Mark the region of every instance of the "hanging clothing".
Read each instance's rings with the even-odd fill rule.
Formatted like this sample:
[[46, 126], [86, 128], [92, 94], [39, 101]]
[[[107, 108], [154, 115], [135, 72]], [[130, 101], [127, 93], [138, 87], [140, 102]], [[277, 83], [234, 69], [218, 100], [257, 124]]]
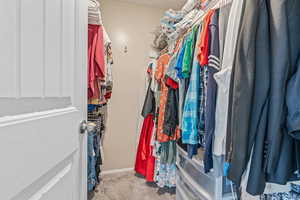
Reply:
[[[236, 63], [233, 75], [232, 99], [230, 121], [230, 132], [233, 134], [231, 138], [232, 145], [231, 160], [229, 172], [229, 178], [238, 185], [245, 166], [249, 159], [250, 150], [254, 142], [254, 147], [247, 189], [249, 193], [254, 195], [263, 193], [266, 182], [281, 184], [285, 184], [289, 181], [298, 180], [297, 176], [299, 155], [298, 141], [294, 139], [288, 134], [285, 126], [287, 110], [285, 98], [286, 98], [286, 89], [289, 81], [295, 71], [297, 60], [300, 54], [300, 41], [299, 37], [300, 28], [296, 24], [300, 22], [300, 14], [298, 9], [292, 9], [300, 6], [300, 2], [291, 0], [269, 1], [261, 0], [259, 1], [250, 1], [246, 3], [245, 13], [240, 33], [241, 35], [237, 49]], [[266, 32], [271, 34], [266, 36]]]
[[165, 114], [163, 126], [163, 133], [171, 137], [178, 131], [179, 127], [179, 118], [178, 113], [179, 99], [178, 88], [172, 88], [172, 86], [175, 87], [177, 87], [176, 82], [172, 82], [172, 79], [168, 79], [171, 85], [168, 90], [167, 102], [166, 103]]
[[[264, 192], [267, 178], [265, 172], [266, 163], [263, 159], [267, 157], [267, 152], [265, 148], [267, 127], [267, 116], [269, 103], [270, 83], [270, 79], [271, 65], [270, 60], [271, 56], [270, 51], [271, 53], [270, 37], [264, 33], [269, 32], [269, 20], [266, 2], [261, 2], [258, 10], [260, 18], [259, 22], [257, 25], [256, 47], [254, 69], [255, 71], [253, 93], [253, 99], [250, 118], [249, 132], [245, 139], [246, 143], [241, 140], [242, 134], [236, 137], [241, 143], [248, 146], [245, 153], [245, 148], [240, 148], [239, 152], [241, 160], [240, 165], [242, 166], [241, 162], [248, 162], [249, 157], [248, 155], [250, 151], [249, 148], [253, 148], [253, 155], [251, 156], [250, 171], [247, 187], [247, 191], [251, 194], [260, 194]], [[250, 185], [253, 181], [257, 185]], [[254, 68], [249, 65], [249, 69]], [[237, 172], [241, 170], [238, 168]]]
[[198, 59], [200, 66], [207, 66], [208, 64], [209, 46], [209, 26], [211, 19], [212, 15], [214, 14], [214, 10], [210, 10], [206, 15], [204, 19], [203, 24], [201, 36], [199, 46], [198, 44], [199, 51], [197, 57], [198, 55]]
[[160, 163], [163, 164], [167, 164], [171, 165], [175, 163], [176, 163], [176, 141], [168, 141], [170, 142], [160, 143], [161, 148], [160, 157]]
[[165, 115], [163, 127], [163, 132], [168, 135], [172, 137], [174, 133], [175, 133], [179, 134], [180, 130], [179, 123], [179, 79], [177, 76], [176, 66], [179, 52], [179, 48], [181, 41], [178, 41], [172, 57], [170, 60], [168, 69], [165, 76], [165, 83], [168, 88], [168, 93], [166, 106], [165, 111]]
[[219, 17], [219, 13], [217, 10], [212, 16], [209, 26], [209, 49], [208, 64], [207, 68], [208, 72], [207, 88], [206, 97], [205, 120], [205, 145], [204, 162], [205, 172], [209, 172], [213, 167], [213, 154], [212, 150], [213, 142], [215, 127], [215, 119], [216, 101], [217, 85], [215, 79], [213, 78], [215, 73], [217, 73], [220, 69], [220, 63], [219, 38], [218, 23]]
[[177, 75], [177, 69], [176, 71], [177, 62], [179, 54], [179, 53], [177, 50], [173, 55], [170, 60], [169, 66], [168, 68], [165, 76], [168, 76], [170, 78], [174, 81], [178, 83], [179, 83], [179, 79]]
[[95, 148], [94, 141], [96, 133], [97, 132], [90, 132], [88, 135], [88, 162], [87, 167], [88, 171], [87, 172], [88, 180], [87, 185], [88, 183], [88, 190], [89, 192], [93, 190], [95, 190], [94, 189], [98, 182], [97, 180], [96, 163], [96, 159], [94, 146]]
[[198, 109], [199, 115], [198, 125], [199, 129], [198, 131], [200, 136], [200, 142], [201, 146], [205, 147], [204, 135], [205, 137], [205, 114], [206, 96], [206, 92], [207, 84], [206, 86], [207, 80], [207, 74], [208, 76], [207, 66], [201, 66], [200, 69], [200, 92], [199, 105]]
[[220, 62], [222, 65], [223, 56], [224, 52], [224, 48], [226, 36], [226, 32], [227, 32], [229, 16], [231, 9], [232, 3], [230, 3], [225, 6], [220, 8], [219, 11], [219, 22], [218, 27], [219, 31], [219, 35], [220, 53]]
[[154, 158], [153, 155], [153, 146], [151, 146], [151, 141], [153, 132], [154, 122], [153, 118], [154, 119], [152, 114], [149, 114], [144, 120], [143, 126], [141, 132], [140, 139], [136, 156], [135, 169], [136, 172], [144, 176], [148, 182], [153, 182], [154, 180], [155, 156]]
[[[171, 188], [176, 186], [176, 166], [175, 162], [170, 164], [169, 162], [163, 163], [161, 161], [161, 155], [164, 148], [162, 147], [161, 143], [156, 141], [155, 144], [155, 153], [156, 157], [155, 164], [155, 180], [158, 186], [158, 187], [162, 188], [166, 187]], [[176, 150], [174, 153], [176, 154]]]
[[100, 4], [98, 0], [89, 0], [88, 3], [88, 22], [89, 24], [102, 25], [102, 20], [100, 8]]
[[[294, 172], [297, 171], [299, 176], [300, 166], [294, 166], [299, 162], [300, 149], [296, 147], [299, 146], [299, 141], [292, 139], [288, 133], [285, 124], [284, 126], [287, 113], [286, 100], [286, 89], [290, 79], [295, 72], [297, 67], [297, 60], [300, 55], [300, 28], [298, 25], [300, 22], [300, 1], [290, 0], [281, 0], [277, 1], [271, 0], [268, 3], [270, 21], [271, 53], [271, 65], [272, 63], [271, 78], [270, 103], [269, 105], [267, 139], [268, 145], [267, 149], [268, 154], [267, 157], [266, 172], [270, 175], [270, 179], [276, 183], [285, 184], [288, 179], [294, 179]], [[277, 29], [279, 25], [281, 29]]]
[[106, 69], [105, 76], [105, 80], [106, 92], [104, 96], [106, 100], [108, 100], [110, 99], [112, 95], [113, 83], [113, 74], [112, 69], [113, 63], [112, 44], [112, 43], [104, 27], [103, 28], [104, 36], [105, 60], [105, 71]]
[[224, 47], [223, 50], [223, 56], [222, 61], [221, 70], [214, 75], [216, 81], [218, 86], [217, 94], [217, 98], [215, 128], [215, 135], [213, 151], [215, 155], [219, 156], [221, 155], [225, 155], [226, 149], [227, 122], [228, 116], [229, 94], [230, 81], [233, 64], [234, 60], [234, 56], [236, 51], [236, 45], [239, 31], [240, 23], [243, 11], [244, 0], [240, 0], [238, 1], [233, 1], [230, 11], [227, 28]]
[[300, 89], [300, 57], [299, 55], [298, 59], [295, 72], [292, 76], [288, 83], [286, 96], [287, 108], [288, 109], [287, 114], [287, 120], [286, 125], [288, 134], [289, 134], [293, 137], [298, 140], [300, 140], [300, 106], [299, 102], [300, 92], [299, 87]]
[[175, 69], [177, 70], [177, 75], [179, 79], [183, 79], [184, 78], [182, 72], [183, 62], [185, 53], [186, 45], [186, 40], [185, 38], [182, 42], [182, 48], [180, 49], [178, 57], [177, 62]]
[[[262, 39], [268, 31], [268, 20], [266, 14], [266, 4], [265, 0], [258, 0], [245, 3], [245, 13], [240, 30], [241, 36], [239, 38], [236, 50], [235, 64], [232, 79], [232, 95], [230, 95], [232, 102], [230, 106], [231, 111], [228, 117], [230, 129], [231, 137], [227, 140], [230, 144], [229, 157], [230, 164], [229, 173], [229, 177], [235, 184], [240, 185], [241, 178], [249, 160], [253, 143], [252, 138], [255, 138], [249, 135], [249, 131], [254, 136], [257, 130], [252, 130], [249, 123], [251, 119], [251, 113], [252, 105], [255, 106], [259, 106], [257, 112], [252, 114], [264, 117], [261, 113], [266, 114], [264, 107], [267, 101], [265, 92], [268, 92], [268, 76], [266, 77], [266, 81], [261, 83], [255, 89], [254, 82], [256, 74], [258, 79], [262, 74], [255, 72], [256, 64], [260, 64], [258, 70], [264, 71], [263, 75], [268, 75], [268, 70], [269, 64], [267, 59], [269, 58], [268, 51], [269, 42], [267, 38], [262, 41], [257, 39]], [[264, 186], [260, 185], [255, 185], [253, 186], [261, 189], [263, 193]], [[266, 127], [262, 124], [257, 124], [261, 130], [262, 130]], [[255, 34], [249, 32], [254, 29], [257, 33]], [[256, 92], [261, 94], [261, 97], [255, 95]], [[253, 122], [259, 123], [253, 118]], [[263, 138], [258, 142], [264, 142]], [[254, 148], [254, 155], [256, 154], [256, 150]], [[256, 162], [254, 157], [252, 162]], [[250, 174], [249, 180], [252, 178]], [[267, 42], [263, 44], [262, 42]], [[255, 105], [253, 103], [255, 101]]]
[[[181, 125], [182, 133], [182, 140], [184, 144], [199, 144], [198, 125], [199, 116], [198, 109], [199, 105], [200, 79], [200, 66], [196, 57], [198, 53], [198, 49], [195, 50], [194, 56], [191, 76], [190, 78], [190, 82], [185, 100], [183, 111], [182, 122], [182, 127]], [[197, 35], [198, 41], [197, 39], [197, 44], [199, 44], [200, 40], [201, 28], [199, 28]]]
[[[105, 105], [100, 105], [102, 106], [90, 104], [88, 106], [88, 122], [93, 124], [95, 126], [95, 130], [91, 130], [90, 136], [92, 133], [93, 137], [94, 138], [90, 138], [91, 141], [87, 147], [93, 149], [88, 151], [92, 152], [89, 156], [93, 156], [94, 161], [96, 162], [90, 165], [95, 168], [96, 172], [95, 176], [97, 180], [97, 184], [98, 183], [100, 182], [99, 177], [101, 171], [101, 167], [103, 160], [103, 158], [104, 154], [102, 150], [104, 134], [105, 133], [105, 129], [106, 123], [105, 125], [106, 114], [104, 110]], [[90, 162], [94, 162], [91, 160], [90, 158]]]
[[[152, 147], [151, 143], [155, 140], [155, 149], [152, 149], [155, 160], [155, 171], [153, 180], [157, 182], [159, 187], [175, 187], [175, 180], [176, 168], [175, 164], [176, 140], [182, 131], [182, 141], [190, 159], [197, 153], [200, 146], [204, 148], [204, 171], [208, 172], [213, 168], [216, 176], [221, 176], [222, 165], [225, 159], [224, 173], [237, 187], [241, 185], [242, 177], [247, 167], [248, 178], [243, 180], [243, 187], [249, 194], [260, 195], [267, 191], [266, 185], [270, 188], [283, 183], [285, 189], [286, 183], [300, 179], [300, 117], [297, 98], [300, 94], [299, 90], [300, 62], [300, 29], [297, 25], [300, 20], [299, 2], [295, 0], [238, 0], [219, 10], [210, 10], [206, 15], [201, 25], [201, 31], [197, 31], [193, 27], [176, 43], [172, 40], [170, 46], [170, 54], [164, 54], [159, 57], [155, 66], [151, 65], [147, 70], [149, 77], [154, 76], [147, 93], [152, 95], [147, 103], [151, 106], [143, 107], [143, 116], [147, 118], [149, 114], [156, 117], [151, 133], [151, 140], [142, 133], [140, 139], [141, 149], [147, 146]], [[183, 24], [189, 27], [194, 20], [183, 21], [173, 18], [179, 14], [173, 12], [174, 16], [164, 17], [165, 26], [168, 37], [177, 32], [177, 25]], [[144, 145], [146, 139], [153, 141]], [[193, 17], [193, 13], [188, 16]]]
[[183, 78], [189, 78], [190, 76], [192, 66], [193, 62], [193, 57], [195, 46], [195, 45], [197, 38], [198, 26], [195, 26], [192, 30], [187, 37], [186, 45], [183, 59], [182, 68], [182, 74]]
[[157, 140], [160, 142], [167, 142], [170, 140], [174, 140], [179, 137], [179, 130], [176, 131], [176, 133], [172, 134], [172, 138], [163, 132], [164, 121], [165, 115], [165, 110], [167, 101], [168, 93], [168, 88], [165, 83], [164, 78], [169, 65], [170, 56], [167, 54], [161, 55], [157, 62], [157, 67], [155, 75], [155, 79], [159, 82], [161, 88], [161, 92], [159, 102], [159, 112], [158, 116], [157, 135]]
[[141, 113], [144, 118], [143, 126], [142, 126], [139, 143], [136, 156], [135, 169], [136, 172], [144, 176], [148, 182], [153, 182], [154, 180], [155, 157], [153, 155], [153, 148], [152, 141], [154, 133], [154, 126], [155, 104], [155, 98], [154, 93], [151, 89], [152, 82], [153, 80], [151, 78], [148, 84], [148, 88], [145, 99], [142, 111], [142, 113]]
[[99, 84], [96, 82], [99, 80], [104, 80], [105, 74], [105, 67], [104, 48], [103, 27], [100, 25], [95, 25], [89, 24], [88, 27], [88, 67], [88, 97], [91, 98], [94, 96], [99, 97], [99, 89], [95, 89], [95, 84]]
[[179, 106], [178, 110], [179, 114], [178, 113], [179, 119], [179, 127], [181, 131], [182, 129], [182, 123], [183, 111], [185, 103], [186, 96], [189, 85], [189, 80], [191, 79], [187, 78], [185, 79], [180, 79], [179, 82]]
[[145, 99], [143, 106], [141, 115], [145, 118], [150, 114], [154, 116], [155, 114], [155, 107], [156, 103], [154, 93], [151, 89], [152, 81], [155, 81], [151, 79], [149, 83], [148, 82], [148, 87]]

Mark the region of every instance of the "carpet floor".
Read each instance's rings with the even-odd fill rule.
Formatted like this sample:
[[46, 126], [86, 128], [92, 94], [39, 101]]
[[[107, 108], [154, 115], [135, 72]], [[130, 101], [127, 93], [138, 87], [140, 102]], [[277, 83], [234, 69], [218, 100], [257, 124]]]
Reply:
[[101, 184], [97, 187], [92, 199], [95, 200], [175, 200], [176, 195], [174, 189], [161, 189], [157, 188], [155, 184], [150, 184], [145, 182], [145, 179], [139, 177], [133, 172], [125, 172], [127, 173], [122, 173], [107, 175], [103, 175], [102, 178]]

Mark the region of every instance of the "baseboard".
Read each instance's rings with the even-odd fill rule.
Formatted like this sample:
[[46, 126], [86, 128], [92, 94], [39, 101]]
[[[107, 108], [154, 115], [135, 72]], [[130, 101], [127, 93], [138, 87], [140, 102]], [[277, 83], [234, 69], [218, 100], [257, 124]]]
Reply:
[[101, 172], [101, 175], [106, 175], [110, 174], [121, 173], [126, 172], [133, 171], [133, 168], [122, 168], [124, 169], [120, 169], [108, 170]]

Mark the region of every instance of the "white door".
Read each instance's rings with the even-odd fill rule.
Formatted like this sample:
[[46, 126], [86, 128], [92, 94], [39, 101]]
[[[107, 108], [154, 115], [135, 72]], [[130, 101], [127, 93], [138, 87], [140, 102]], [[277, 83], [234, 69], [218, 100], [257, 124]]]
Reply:
[[83, 0], [0, 0], [0, 147], [0, 200], [81, 200], [86, 199], [86, 134], [82, 135], [79, 132], [79, 123], [86, 118], [86, 87], [87, 29], [87, 2]]

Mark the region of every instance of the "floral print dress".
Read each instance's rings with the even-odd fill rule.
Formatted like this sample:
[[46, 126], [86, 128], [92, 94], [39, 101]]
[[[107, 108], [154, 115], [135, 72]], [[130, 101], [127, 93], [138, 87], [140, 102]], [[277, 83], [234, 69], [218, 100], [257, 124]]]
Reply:
[[176, 133], [171, 137], [163, 132], [163, 128], [165, 116], [165, 112], [167, 101], [168, 92], [168, 88], [164, 81], [164, 78], [169, 67], [170, 55], [166, 54], [161, 55], [157, 62], [157, 66], [155, 74], [155, 80], [159, 83], [160, 87], [159, 106], [159, 111], [157, 121], [156, 139], [155, 144], [155, 149], [154, 156], [156, 157], [155, 164], [155, 172], [154, 179], [159, 187], [175, 187], [176, 183], [176, 163], [169, 163], [163, 164], [161, 161], [162, 148], [161, 143], [169, 142], [169, 141], [178, 139], [178, 131], [180, 130], [176, 130]]
[[156, 157], [155, 168], [155, 172], [154, 179], [157, 184], [159, 188], [167, 187], [171, 188], [176, 186], [176, 163], [168, 164], [169, 163], [165, 164], [161, 163], [161, 150], [162, 150], [160, 142], [155, 141], [155, 153]]

